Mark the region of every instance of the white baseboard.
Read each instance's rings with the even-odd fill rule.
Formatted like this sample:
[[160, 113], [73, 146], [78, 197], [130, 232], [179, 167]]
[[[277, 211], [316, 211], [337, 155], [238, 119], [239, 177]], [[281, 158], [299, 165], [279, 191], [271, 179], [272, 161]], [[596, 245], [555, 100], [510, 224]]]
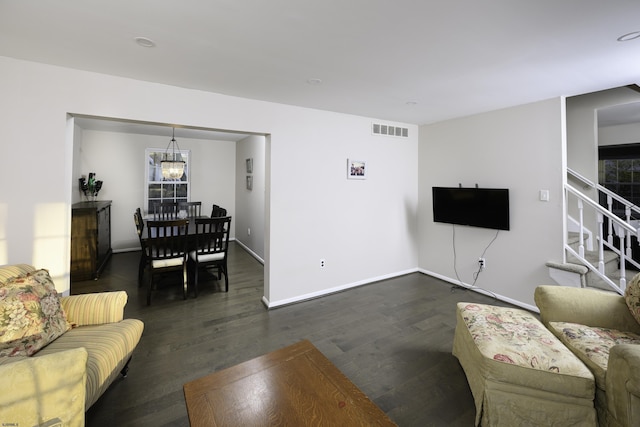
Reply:
[[[523, 303], [519, 301], [464, 283], [460, 283], [459, 281], [425, 269], [417, 268], [363, 280], [312, 293], [306, 294], [291, 298], [271, 302], [263, 295], [262, 300], [263, 304], [269, 309], [275, 308], [317, 298], [383, 280], [401, 276], [412, 273], [417, 272], [434, 277], [447, 282], [460, 286], [487, 296], [493, 297], [497, 299], [533, 312], [539, 313], [539, 309], [535, 306]], [[264, 265], [264, 260], [239, 240], [235, 239], [229, 239], [233, 240], [258, 261]], [[135, 251], [139, 251], [139, 248], [131, 248], [114, 250], [113, 253], [117, 253]]]
[[263, 265], [264, 265], [264, 259], [263, 259], [256, 253], [243, 243], [240, 240], [234, 239], [237, 244], [241, 246], [244, 250], [257, 260]]
[[521, 302], [490, 291], [485, 290], [481, 288], [467, 284], [440, 274], [423, 269], [417, 270], [422, 273], [465, 288], [478, 293], [495, 298], [499, 300], [525, 309], [534, 312], [539, 313], [539, 309], [535, 305], [526, 304]]
[[138, 247], [128, 248], [124, 248], [116, 249], [112, 250], [112, 253], [116, 254], [117, 253], [124, 253], [128, 252], [141, 251], [141, 249], [138, 245]]
[[389, 274], [342, 285], [316, 292], [306, 294], [286, 299], [275, 301], [270, 301], [265, 297], [263, 295], [262, 302], [269, 310], [275, 308], [321, 297], [353, 288], [380, 281], [413, 273], [419, 270], [417, 268]]

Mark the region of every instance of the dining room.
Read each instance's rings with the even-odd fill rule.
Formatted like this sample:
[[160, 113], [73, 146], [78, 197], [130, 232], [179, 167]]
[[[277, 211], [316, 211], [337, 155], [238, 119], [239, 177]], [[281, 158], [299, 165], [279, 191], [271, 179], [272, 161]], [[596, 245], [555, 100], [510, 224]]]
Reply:
[[[264, 263], [265, 191], [265, 156], [268, 136], [164, 124], [136, 122], [103, 118], [76, 116], [74, 120], [73, 132], [72, 205], [93, 200], [110, 202], [110, 248], [114, 253], [140, 250], [140, 244], [132, 216], [138, 207], [145, 217], [154, 214], [148, 208], [161, 197], [164, 201], [201, 201], [203, 215], [209, 215], [213, 205], [222, 206], [233, 219], [228, 235], [259, 262]], [[155, 159], [171, 159], [176, 150], [183, 154], [186, 162], [184, 176], [176, 180], [161, 179], [153, 170]], [[93, 181], [102, 181], [98, 192], [83, 191], [81, 178], [87, 179], [90, 173]]]

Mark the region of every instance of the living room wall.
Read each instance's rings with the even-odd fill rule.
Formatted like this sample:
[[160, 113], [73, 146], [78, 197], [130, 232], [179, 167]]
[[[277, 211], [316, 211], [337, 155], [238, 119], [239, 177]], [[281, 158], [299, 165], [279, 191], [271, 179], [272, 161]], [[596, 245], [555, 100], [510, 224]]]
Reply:
[[[271, 307], [414, 271], [418, 263], [417, 221], [418, 199], [418, 126], [391, 122], [409, 129], [409, 138], [372, 136], [370, 118], [252, 100], [0, 57], [0, 68], [2, 72], [0, 110], [4, 121], [3, 136], [10, 143], [12, 160], [1, 169], [0, 176], [6, 184], [0, 196], [0, 244], [3, 248], [0, 263], [28, 263], [49, 269], [60, 292], [69, 293], [70, 209], [72, 198], [74, 151], [73, 126], [68, 124], [68, 114], [74, 114], [161, 123], [270, 135], [270, 150], [267, 156], [265, 247], [265, 303]], [[346, 180], [346, 160], [349, 156], [366, 160], [370, 169], [369, 177], [364, 181]], [[320, 270], [319, 261], [326, 258], [326, 267]]]
[[[545, 261], [562, 259], [563, 237], [563, 180], [565, 156], [564, 139], [564, 99], [558, 98], [420, 127], [419, 225], [420, 229], [420, 269], [450, 282], [472, 285], [478, 268], [478, 260], [482, 255], [486, 260], [486, 269], [479, 274], [475, 285], [490, 294], [524, 307], [534, 309], [533, 292], [537, 285], [552, 282], [548, 275]], [[510, 192], [510, 230], [497, 232], [493, 230], [437, 223], [433, 222], [431, 187], [436, 186], [459, 186], [508, 188]], [[549, 190], [549, 202], [539, 201], [539, 190]]]

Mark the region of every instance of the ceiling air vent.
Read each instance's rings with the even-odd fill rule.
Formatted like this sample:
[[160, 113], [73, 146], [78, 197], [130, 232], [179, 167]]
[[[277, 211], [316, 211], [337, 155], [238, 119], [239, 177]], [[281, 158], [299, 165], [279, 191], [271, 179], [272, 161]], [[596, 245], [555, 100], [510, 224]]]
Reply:
[[373, 123], [372, 128], [372, 133], [375, 135], [379, 135], [399, 137], [408, 138], [408, 128], [393, 126], [385, 124]]

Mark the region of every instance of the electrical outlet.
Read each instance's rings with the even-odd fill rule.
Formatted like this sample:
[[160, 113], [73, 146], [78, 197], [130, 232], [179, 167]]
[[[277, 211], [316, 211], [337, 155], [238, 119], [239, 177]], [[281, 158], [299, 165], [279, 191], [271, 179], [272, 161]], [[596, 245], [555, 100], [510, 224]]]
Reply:
[[481, 271], [483, 271], [486, 267], [486, 262], [485, 258], [479, 258], [478, 263], [480, 272]]
[[320, 268], [324, 268], [325, 267], [326, 263], [325, 259], [320, 259]]
[[251, 234], [251, 230], [249, 227], [247, 230], [247, 235], [250, 236]]

